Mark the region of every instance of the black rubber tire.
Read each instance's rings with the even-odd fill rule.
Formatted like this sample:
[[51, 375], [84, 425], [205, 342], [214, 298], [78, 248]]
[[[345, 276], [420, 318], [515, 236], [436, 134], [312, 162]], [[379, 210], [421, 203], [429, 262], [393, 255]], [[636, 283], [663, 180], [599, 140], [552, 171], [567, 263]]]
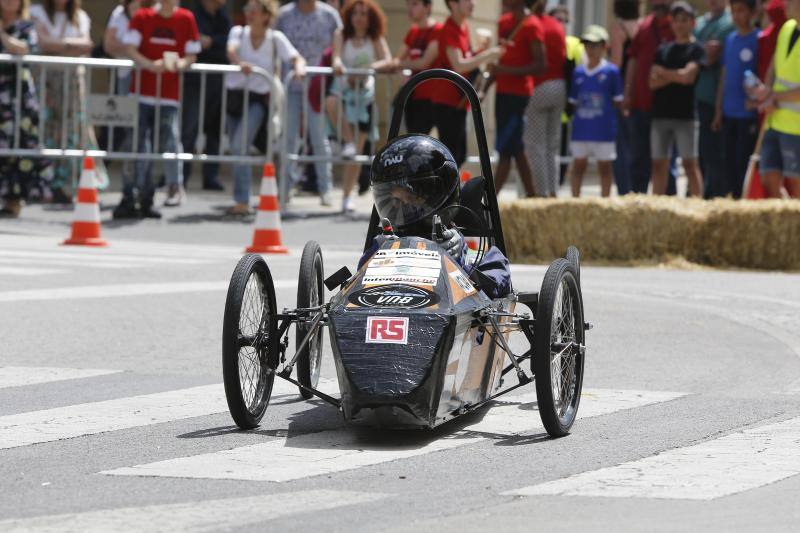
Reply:
[[577, 275], [577, 280], [580, 286], [581, 274], [581, 256], [579, 251], [577, 247], [570, 245], [567, 249], [564, 256], [566, 260], [573, 264], [575, 271]]
[[[260, 255], [248, 254], [239, 261], [232, 276], [227, 295], [223, 325], [222, 363], [225, 392], [229, 409], [235, 423], [242, 429], [252, 429], [258, 426], [267, 409], [274, 384], [275, 374], [271, 369], [277, 368], [278, 360], [276, 301], [273, 280], [267, 264]], [[260, 289], [263, 299], [258, 328], [251, 332], [253, 338], [260, 339], [257, 346], [242, 345], [242, 334], [241, 317], [248, 283], [252, 279], [258, 279], [256, 289]], [[240, 355], [244, 355], [245, 348], [253, 348], [258, 357], [258, 375], [252, 400], [248, 404], [240, 376]]]
[[561, 437], [568, 434], [577, 415], [582, 387], [585, 353], [579, 353], [575, 356], [574, 379], [570, 379], [572, 395], [567, 408], [560, 416], [554, 396], [551, 369], [551, 362], [555, 354], [552, 348], [553, 343], [563, 339], [556, 338], [558, 332], [554, 330], [553, 320], [559, 288], [563, 284], [568, 293], [571, 303], [575, 340], [580, 346], [585, 346], [585, 335], [583, 309], [580, 299], [580, 292], [574, 265], [565, 259], [558, 259], [549, 266], [544, 278], [538, 300], [534, 330], [534, 356], [531, 363], [536, 385], [538, 408], [544, 426], [550, 437]]
[[[307, 308], [319, 306], [323, 303], [324, 295], [324, 270], [322, 253], [320, 245], [314, 241], [309, 241], [304, 248], [300, 264], [297, 297], [297, 308]], [[304, 386], [314, 388], [318, 385], [324, 338], [324, 328], [320, 328], [317, 334], [310, 340], [305, 349], [300, 352], [297, 361], [297, 373], [298, 381]], [[309, 330], [307, 326], [298, 323], [296, 331], [296, 347], [299, 347]], [[313, 395], [300, 387], [300, 394], [305, 399], [311, 399]], [[316, 360], [313, 366], [310, 357], [312, 353], [316, 354]]]

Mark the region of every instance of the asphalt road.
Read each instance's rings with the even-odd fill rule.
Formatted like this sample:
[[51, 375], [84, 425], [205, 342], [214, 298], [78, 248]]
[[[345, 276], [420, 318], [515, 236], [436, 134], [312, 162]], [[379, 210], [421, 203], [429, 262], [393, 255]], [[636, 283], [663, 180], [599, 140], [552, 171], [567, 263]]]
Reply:
[[[101, 250], [59, 247], [68, 230], [69, 213], [33, 207], [18, 221], [0, 223], [0, 531], [223, 530], [252, 531], [478, 531], [556, 531], [797, 530], [800, 477], [800, 275], [728, 271], [585, 267], [582, 276], [586, 315], [596, 328], [589, 332], [584, 395], [572, 435], [557, 440], [547, 439], [538, 417], [533, 386], [489, 408], [428, 433], [373, 432], [346, 427], [335, 410], [318, 401], [303, 402], [291, 387], [280, 386], [258, 431], [237, 432], [227, 411], [221, 384], [220, 351], [223, 308], [228, 279], [252, 231], [249, 223], [221, 218], [222, 197], [195, 195], [188, 205], [170, 213], [165, 221], [104, 225], [111, 247]], [[281, 307], [294, 305], [300, 247], [310, 237], [322, 243], [327, 273], [356, 263], [367, 223], [328, 213], [284, 222], [284, 237], [293, 254], [269, 259]], [[545, 266], [513, 266], [514, 284], [520, 290], [538, 290]], [[321, 374], [329, 391], [337, 392], [329, 349]], [[318, 212], [312, 200], [299, 203]]]

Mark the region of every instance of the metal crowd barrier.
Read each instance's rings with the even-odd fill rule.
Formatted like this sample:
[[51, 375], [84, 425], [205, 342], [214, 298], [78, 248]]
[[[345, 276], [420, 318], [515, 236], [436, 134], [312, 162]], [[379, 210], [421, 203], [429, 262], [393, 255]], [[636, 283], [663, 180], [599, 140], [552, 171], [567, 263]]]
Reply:
[[[0, 157], [16, 157], [77, 160], [87, 156], [108, 160], [174, 160], [258, 165], [273, 159], [275, 146], [280, 146], [279, 132], [274, 131], [272, 118], [278, 114], [283, 124], [283, 86], [281, 81], [263, 69], [254, 66], [251, 76], [259, 76], [269, 81], [271, 95], [281, 95], [277, 98], [271, 98], [266, 120], [269, 129], [268, 140], [263, 149], [265, 155], [251, 155], [247, 146], [236, 154], [194, 154], [194, 147], [183, 147], [182, 153], [139, 153], [138, 125], [139, 119], [138, 92], [127, 95], [117, 95], [115, 89], [120, 70], [129, 69], [137, 80], [137, 87], [141, 88], [142, 69], [129, 60], [60, 57], [52, 56], [0, 54], [0, 68], [7, 64], [16, 69], [16, 92], [14, 100], [14, 137], [12, 147], [0, 149]], [[68, 114], [68, 105], [62, 105], [62, 135], [54, 147], [45, 145], [42, 132], [44, 125], [47, 78], [56, 69], [65, 73], [64, 100], [70, 99], [70, 83], [72, 75], [82, 77], [85, 86], [82, 105], [86, 113]], [[40, 132], [37, 148], [20, 148], [20, 122], [22, 111], [22, 78], [20, 74], [24, 66], [32, 71], [37, 94]], [[199, 144], [204, 134], [206, 117], [204, 104], [209, 76], [222, 76], [221, 110], [227, 108], [228, 91], [224, 82], [224, 75], [241, 72], [241, 67], [227, 65], [193, 64], [186, 72], [200, 74]], [[92, 127], [109, 127], [108, 149], [87, 148], [87, 135]], [[129, 150], [114, 151], [114, 130], [121, 128], [133, 131]], [[161, 97], [161, 74], [157, 74], [158, 94], [155, 101], [155, 124], [159, 124], [161, 110], [166, 105]], [[178, 112], [178, 132], [181, 128], [185, 72], [180, 72]], [[105, 88], [98, 93], [91, 92], [99, 71], [107, 71]], [[220, 140], [223, 146], [227, 139], [227, 113], [223, 112], [220, 118]], [[80, 131], [80, 147], [68, 146], [69, 130]], [[153, 150], [158, 150], [160, 132], [158, 126], [154, 130]], [[244, 108], [248, 110], [251, 94], [246, 85], [244, 92]], [[243, 128], [247, 132], [248, 128], [262, 126], [248, 124], [248, 114], [243, 112]], [[103, 111], [96, 110], [98, 102], [105, 102], [109, 109], [104, 118]], [[124, 118], [120, 112], [115, 115], [111, 108], [119, 110], [121, 106], [127, 109]]]

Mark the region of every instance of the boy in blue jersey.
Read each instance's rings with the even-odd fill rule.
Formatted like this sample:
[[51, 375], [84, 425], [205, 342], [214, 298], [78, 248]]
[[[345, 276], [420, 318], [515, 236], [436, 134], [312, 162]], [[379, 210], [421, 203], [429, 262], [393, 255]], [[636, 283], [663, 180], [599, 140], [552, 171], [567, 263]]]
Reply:
[[745, 71], [757, 72], [758, 31], [752, 26], [756, 8], [756, 0], [731, 0], [731, 14], [736, 30], [726, 38], [722, 63], [721, 82], [718, 89], [716, 114], [713, 128], [722, 131], [724, 150], [725, 169], [723, 182], [718, 185], [718, 196], [732, 195], [735, 199], [741, 198], [743, 185], [750, 157], [756, 146], [758, 134], [758, 117], [754, 102], [750, 101], [744, 89]]
[[592, 25], [587, 28], [582, 37], [587, 59], [586, 64], [578, 66], [573, 73], [569, 97], [569, 101], [575, 108], [572, 136], [570, 148], [573, 158], [571, 184], [573, 197], [580, 197], [583, 178], [590, 157], [597, 161], [601, 182], [602, 197], [609, 197], [613, 180], [613, 163], [616, 158], [615, 144], [617, 123], [616, 107], [620, 105], [624, 96], [623, 84], [618, 67], [605, 59], [609, 37], [608, 33], [603, 27]]

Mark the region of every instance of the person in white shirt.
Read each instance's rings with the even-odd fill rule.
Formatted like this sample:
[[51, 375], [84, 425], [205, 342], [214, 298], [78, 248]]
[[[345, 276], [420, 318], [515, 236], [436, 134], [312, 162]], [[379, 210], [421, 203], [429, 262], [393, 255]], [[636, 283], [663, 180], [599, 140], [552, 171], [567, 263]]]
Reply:
[[[116, 59], [128, 59], [127, 52], [127, 46], [124, 41], [125, 36], [128, 32], [130, 21], [135, 13], [142, 7], [149, 7], [150, 2], [143, 0], [124, 0], [115, 7], [108, 20], [103, 38], [103, 50], [110, 56]], [[131, 69], [118, 69], [116, 73], [116, 80], [115, 89], [116, 94], [127, 95], [130, 89]]]
[[[67, 148], [87, 148], [81, 145], [82, 138], [81, 125], [86, 112], [84, 104], [85, 85], [81, 69], [48, 67], [46, 77], [46, 92], [42, 134], [44, 145], [49, 148], [62, 147], [63, 122], [67, 120]], [[42, 4], [32, 5], [29, 12], [31, 19], [35, 24], [39, 40], [39, 52], [48, 55], [78, 57], [88, 56], [94, 46], [90, 37], [91, 21], [87, 13], [80, 8], [80, 0], [45, 0]], [[49, 185], [53, 204], [72, 204], [72, 199], [66, 190], [67, 184], [76, 182], [77, 168], [71, 160], [54, 161], [54, 176]]]
[[[243, 73], [227, 74], [225, 82], [228, 93], [227, 122], [231, 154], [246, 155], [269, 109], [268, 101], [270, 90], [270, 82], [262, 76], [252, 75], [253, 67], [258, 67], [273, 75], [279, 66], [274, 63], [292, 63], [295, 77], [305, 76], [306, 62], [282, 32], [268, 28], [276, 15], [278, 7], [276, 0], [249, 0], [244, 9], [247, 25], [233, 27], [230, 32], [227, 47], [230, 63], [241, 67]], [[250, 205], [252, 176], [250, 166], [239, 164], [233, 167], [235, 205], [227, 211], [232, 215], [245, 215], [251, 212]], [[247, 110], [243, 110], [245, 88], [249, 93]], [[242, 119], [247, 113], [247, 123]]]

